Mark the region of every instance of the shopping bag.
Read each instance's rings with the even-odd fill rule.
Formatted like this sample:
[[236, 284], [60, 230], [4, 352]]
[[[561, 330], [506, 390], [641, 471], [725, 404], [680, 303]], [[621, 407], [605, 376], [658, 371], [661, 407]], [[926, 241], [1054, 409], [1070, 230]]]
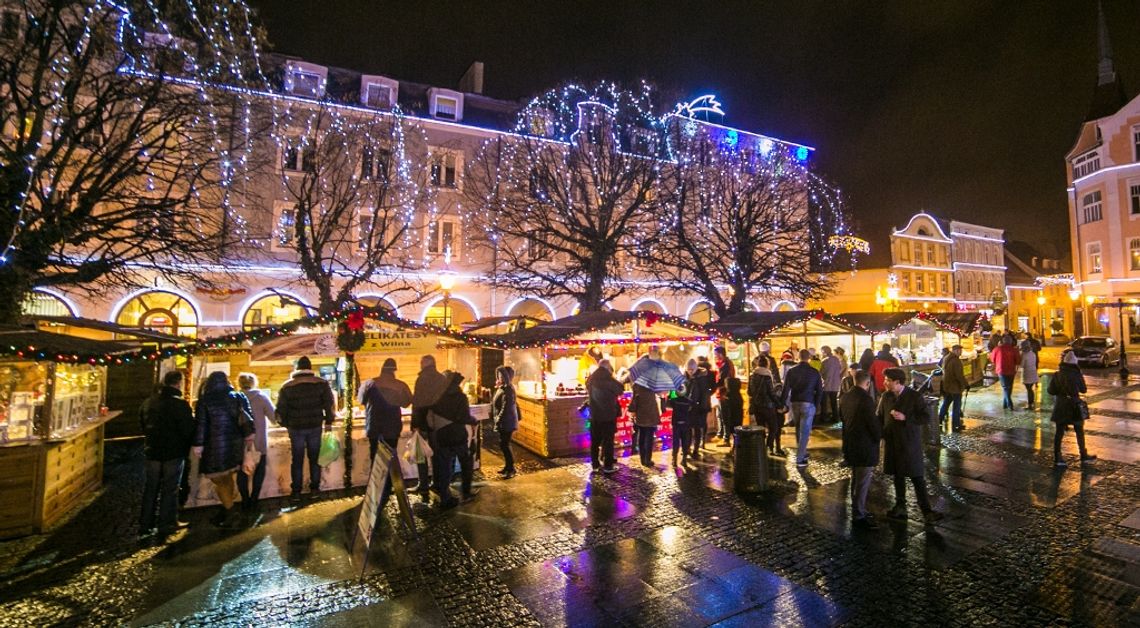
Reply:
[[247, 443], [243, 455], [242, 470], [247, 475], [252, 475], [254, 471], [260, 462], [262, 454], [256, 448], [253, 443]]
[[335, 434], [330, 431], [323, 434], [319, 451], [318, 460], [318, 464], [322, 467], [327, 467], [340, 458], [341, 454], [341, 445]]

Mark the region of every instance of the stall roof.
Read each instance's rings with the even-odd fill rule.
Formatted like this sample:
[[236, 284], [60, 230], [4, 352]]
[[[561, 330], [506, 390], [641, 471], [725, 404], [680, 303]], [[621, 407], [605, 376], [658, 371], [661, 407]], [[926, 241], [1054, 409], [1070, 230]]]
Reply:
[[979, 312], [956, 313], [930, 313], [925, 315], [927, 319], [945, 329], [956, 333], [965, 334], [971, 334], [978, 331], [983, 320], [985, 320], [985, 315]]
[[[559, 342], [638, 320], [642, 320], [645, 326], [640, 333], [643, 337], [680, 337], [686, 335], [710, 336], [709, 331], [703, 326], [681, 318], [644, 311], [635, 312], [610, 310], [598, 312], [587, 312], [539, 324], [533, 327], [495, 336], [496, 340], [517, 348], [542, 346]], [[668, 329], [668, 333], [663, 336], [653, 332], [652, 328], [659, 325], [658, 329]]]
[[12, 326], [2, 326], [0, 330], [0, 345], [11, 350], [5, 357], [51, 360], [59, 356], [90, 355], [108, 355], [133, 351], [136, 347], [118, 342], [97, 340]]
[[811, 310], [780, 311], [764, 312], [743, 312], [727, 316], [707, 324], [706, 329], [717, 335], [728, 337], [736, 341], [745, 341], [756, 340], [779, 334], [784, 330], [794, 325], [800, 325], [798, 329], [787, 333], [799, 336], [804, 334], [803, 325], [808, 326], [807, 333], [811, 335], [830, 335], [855, 333], [854, 329], [837, 321], [822, 310]]
[[505, 333], [494, 328], [504, 325], [517, 325], [521, 328], [529, 328], [543, 323], [543, 320], [529, 316], [521, 315], [510, 316], [485, 317], [463, 326], [463, 331], [470, 334], [485, 335], [490, 334]]
[[151, 342], [169, 344], [194, 342], [194, 340], [141, 328], [126, 327], [110, 322], [84, 318], [52, 316], [26, 316], [22, 319], [28, 321], [43, 332], [45, 326], [66, 326], [98, 331], [109, 333], [118, 336], [128, 336], [128, 338], [113, 338], [121, 342]]
[[918, 312], [912, 311], [904, 312], [878, 312], [848, 313], [831, 315], [837, 320], [854, 328], [863, 334], [882, 335], [888, 334], [905, 325], [918, 317]]

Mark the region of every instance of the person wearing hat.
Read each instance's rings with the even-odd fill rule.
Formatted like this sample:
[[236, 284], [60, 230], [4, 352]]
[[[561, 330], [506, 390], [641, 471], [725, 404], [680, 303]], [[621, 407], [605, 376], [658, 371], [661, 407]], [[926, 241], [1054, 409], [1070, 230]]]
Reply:
[[1097, 456], [1090, 454], [1086, 447], [1083, 425], [1085, 417], [1081, 407], [1081, 394], [1087, 392], [1087, 387], [1079, 366], [1076, 356], [1070, 349], [1063, 353], [1060, 367], [1049, 385], [1047, 393], [1054, 396], [1055, 400], [1050, 420], [1056, 424], [1053, 445], [1055, 468], [1067, 468], [1067, 463], [1062, 456], [1061, 449], [1062, 441], [1067, 427], [1071, 426], [1076, 435], [1081, 464], [1096, 460]]
[[780, 367], [779, 363], [771, 354], [771, 347], [770, 343], [766, 341], [762, 341], [759, 345], [759, 354], [754, 361], [753, 367], [755, 368], [757, 360], [760, 366], [766, 369], [770, 372], [774, 385], [780, 385], [781, 381], [780, 374]]
[[296, 369], [280, 389], [276, 411], [279, 424], [287, 428], [291, 447], [291, 501], [295, 504], [300, 502], [303, 486], [304, 457], [308, 456], [310, 496], [316, 495], [320, 490], [321, 469], [318, 460], [322, 428], [331, 429], [335, 414], [335, 399], [329, 383], [314, 373], [310, 359], [305, 355], [296, 361]]
[[[407, 384], [396, 378], [397, 363], [393, 358], [387, 358], [382, 365], [380, 373], [377, 377], [364, 381], [358, 392], [357, 399], [365, 408], [365, 426], [370, 448], [370, 461], [374, 459], [381, 441], [391, 450], [394, 456], [403, 427], [401, 408], [411, 406], [412, 394]], [[389, 474], [382, 491], [380, 504], [382, 509], [386, 504], [391, 491], [391, 478]]]
[[587, 407], [589, 412], [590, 454], [593, 471], [609, 474], [616, 472], [614, 448], [614, 440], [616, 432], [616, 422], [621, 413], [619, 399], [624, 391], [624, 387], [614, 376], [612, 363], [607, 359], [602, 359], [587, 380], [586, 387], [588, 395]]

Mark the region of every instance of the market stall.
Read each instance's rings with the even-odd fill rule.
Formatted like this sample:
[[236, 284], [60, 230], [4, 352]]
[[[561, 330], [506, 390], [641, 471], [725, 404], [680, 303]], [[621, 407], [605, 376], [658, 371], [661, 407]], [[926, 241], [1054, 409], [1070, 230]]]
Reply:
[[[645, 311], [633, 312], [607, 311], [584, 313], [493, 336], [486, 336], [507, 347], [504, 361], [515, 369], [520, 417], [520, 424], [514, 442], [542, 456], [555, 457], [580, 454], [589, 451], [588, 420], [580, 410], [587, 398], [585, 382], [601, 358], [610, 359], [619, 378], [652, 344], [659, 347], [665, 360], [682, 367], [690, 359], [701, 355], [711, 357], [714, 336], [700, 326], [687, 320]], [[632, 432], [630, 421], [624, 413], [618, 424], [618, 445], [629, 445]], [[666, 412], [657, 435], [667, 441], [671, 439], [670, 415]]]
[[771, 354], [777, 357], [788, 349], [819, 349], [824, 346], [841, 347], [850, 354], [856, 346], [857, 332], [849, 326], [839, 322], [822, 310], [803, 310], [799, 311], [743, 312], [727, 316], [705, 325], [710, 332], [729, 340], [727, 344], [728, 356], [733, 359], [739, 374], [747, 373], [750, 369], [751, 359], [759, 353], [759, 341], [769, 342]]
[[0, 537], [17, 536], [47, 530], [62, 520], [87, 496], [101, 485], [105, 423], [119, 414], [108, 410], [105, 404], [107, 385], [107, 365], [117, 362], [115, 356], [130, 351], [132, 347], [122, 344], [81, 338], [17, 327], [0, 329], [0, 507]]
[[[337, 328], [346, 317], [331, 316], [302, 319], [281, 327], [259, 329], [204, 342], [197, 353], [188, 359], [191, 392], [213, 371], [225, 372], [235, 384], [239, 373], [248, 372], [258, 376], [259, 386], [275, 402], [282, 385], [288, 380], [299, 357], [309, 356], [315, 372], [330, 383], [338, 399], [338, 415], [333, 428], [343, 443], [351, 441], [351, 452], [322, 470], [321, 490], [346, 486], [346, 465], [351, 486], [359, 486], [367, 483], [369, 446], [364, 428], [364, 408], [357, 403], [355, 394], [360, 381], [379, 375], [383, 362], [390, 358], [397, 362], [396, 377], [413, 389], [423, 355], [434, 356], [439, 371], [452, 370], [466, 375], [463, 387], [471, 402], [472, 413], [478, 420], [489, 418], [489, 405], [479, 402], [475, 375], [478, 367], [478, 339], [462, 333], [397, 318], [386, 311], [369, 311], [359, 317], [360, 336], [349, 359]], [[290, 492], [290, 449], [287, 429], [272, 425], [267, 431], [268, 448], [266, 477], [262, 497], [286, 495]], [[415, 478], [418, 470], [401, 456], [410, 441], [410, 410], [404, 409], [405, 426], [397, 452], [406, 478]], [[198, 482], [192, 489], [192, 506], [216, 503], [210, 482]], [[480, 437], [478, 430], [471, 429], [476, 445]], [[192, 466], [191, 478], [198, 478]]]
[[976, 351], [975, 336], [983, 316], [978, 313], [891, 312], [887, 313], [847, 313], [833, 316], [834, 319], [857, 330], [857, 350], [860, 354], [867, 347], [877, 352], [883, 344], [890, 344], [894, 355], [902, 366], [912, 370], [928, 373], [938, 367], [944, 351], [959, 343], [963, 348], [962, 360], [967, 380], [974, 381], [980, 380], [985, 358], [984, 352]]

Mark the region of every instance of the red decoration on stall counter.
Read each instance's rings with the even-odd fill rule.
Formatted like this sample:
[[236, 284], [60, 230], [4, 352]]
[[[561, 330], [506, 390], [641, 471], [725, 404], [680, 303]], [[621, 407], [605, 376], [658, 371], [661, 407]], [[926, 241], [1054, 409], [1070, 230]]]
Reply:
[[646, 327], [652, 327], [659, 319], [659, 315], [655, 312], [650, 311], [645, 314], [645, 319]]

